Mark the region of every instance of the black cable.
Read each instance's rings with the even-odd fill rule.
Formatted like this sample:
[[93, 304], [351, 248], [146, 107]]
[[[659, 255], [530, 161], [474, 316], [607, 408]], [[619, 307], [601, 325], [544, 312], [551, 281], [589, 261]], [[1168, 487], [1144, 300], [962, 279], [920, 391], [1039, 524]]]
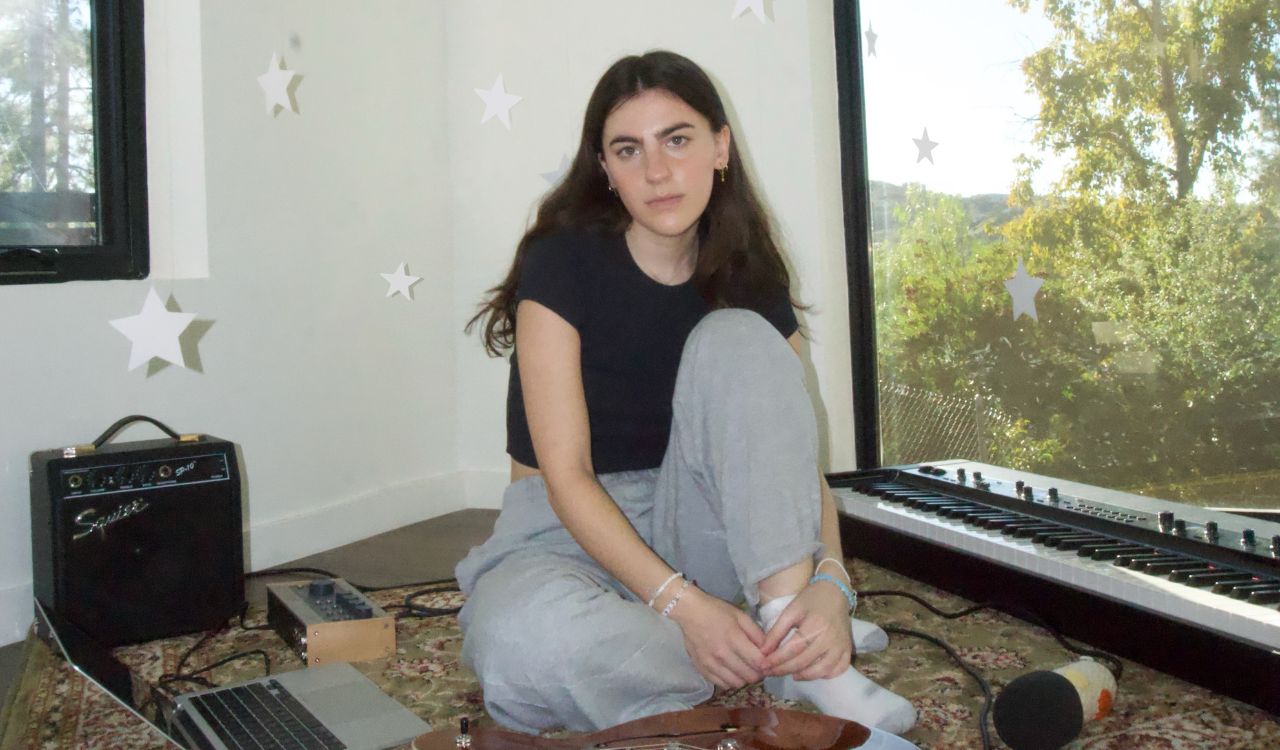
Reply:
[[438, 617], [457, 614], [461, 608], [438, 608], [426, 607], [413, 603], [414, 599], [428, 594], [458, 591], [461, 590], [455, 585], [438, 588], [430, 588], [412, 592], [406, 595], [402, 605], [391, 605], [406, 611], [396, 615], [397, 619]]
[[1055, 629], [1047, 624], [1037, 613], [1015, 604], [1004, 602], [987, 602], [976, 604], [953, 613], [944, 612], [915, 594], [891, 590], [859, 591], [859, 598], [873, 598], [879, 596], [897, 596], [912, 600], [944, 619], [954, 619], [986, 609], [1005, 611], [1031, 623], [1044, 630], [1069, 652], [1082, 656], [1087, 656], [1103, 662], [1119, 682], [1123, 672], [1123, 662], [1118, 658], [1105, 652], [1087, 648], [1071, 643]]
[[991, 750], [992, 746], [988, 728], [988, 719], [993, 701], [990, 685], [975, 668], [966, 663], [950, 645], [940, 639], [921, 632], [892, 625], [885, 625], [881, 628], [886, 632], [920, 638], [936, 645], [943, 649], [957, 664], [977, 682], [983, 695], [983, 703], [979, 716], [979, 729], [984, 750]]
[[[245, 578], [265, 577], [279, 575], [286, 575], [302, 573], [319, 575], [328, 578], [341, 578], [341, 576], [327, 570], [311, 567], [291, 567], [287, 568], [275, 568], [247, 573]], [[354, 589], [363, 593], [370, 593], [400, 588], [416, 586], [428, 586], [446, 584], [456, 584], [456, 578], [444, 578], [434, 580], [422, 581], [380, 586], [374, 586], [361, 584], [345, 579]]]

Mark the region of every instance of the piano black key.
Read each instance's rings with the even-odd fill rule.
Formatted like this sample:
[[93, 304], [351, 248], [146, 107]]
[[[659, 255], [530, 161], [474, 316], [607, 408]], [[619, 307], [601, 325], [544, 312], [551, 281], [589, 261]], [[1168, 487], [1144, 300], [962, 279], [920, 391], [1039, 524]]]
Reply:
[[1264, 582], [1261, 578], [1242, 572], [1238, 572], [1237, 576], [1229, 577], [1225, 577], [1215, 582], [1211, 590], [1215, 593], [1226, 595], [1230, 595], [1235, 588], [1241, 586], [1258, 584]]
[[1093, 542], [1080, 546], [1077, 551], [1077, 554], [1082, 557], [1089, 556], [1091, 557], [1098, 548], [1117, 546], [1118, 540], [1111, 538], [1104, 538], [1104, 540], [1099, 542]]
[[1091, 554], [1092, 559], [1101, 561], [1115, 559], [1118, 555], [1127, 553], [1132, 554], [1143, 554], [1152, 552], [1151, 548], [1132, 545], [1118, 544], [1112, 544], [1110, 545], [1104, 545], [1094, 548]]
[[1065, 551], [1078, 549], [1079, 547], [1092, 541], [1110, 541], [1103, 537], [1094, 536], [1090, 536], [1080, 539], [1063, 539], [1056, 545], [1058, 549]]
[[[1077, 548], [1082, 544], [1100, 538], [1095, 535], [1082, 532], [1076, 532], [1067, 534], [1050, 536], [1044, 542], [1045, 546], [1066, 549], [1073, 549]], [[1070, 547], [1065, 548], [1060, 545], [1071, 542], [1079, 542]]]
[[1229, 593], [1232, 598], [1247, 600], [1255, 593], [1280, 592], [1280, 582], [1273, 580], [1265, 580], [1255, 584], [1243, 585], [1234, 587]]
[[1016, 538], [1028, 538], [1032, 537], [1037, 533], [1045, 531], [1050, 531], [1063, 528], [1054, 524], [1037, 524], [1039, 525], [1017, 527], [1013, 534]]
[[989, 509], [964, 517], [964, 523], [971, 525], [980, 525], [982, 521], [989, 519], [1009, 516], [1006, 512], [990, 510]]
[[1184, 582], [1191, 587], [1206, 588], [1216, 585], [1221, 581], [1242, 582], [1252, 579], [1252, 576], [1234, 571], [1221, 569], [1205, 573], [1190, 574]]
[[988, 529], [1000, 529], [1012, 523], [1016, 523], [1025, 519], [1025, 516], [1014, 514], [983, 520], [979, 525]]
[[962, 506], [957, 506], [952, 508], [942, 509], [938, 511], [938, 516], [956, 519], [963, 519], [973, 514], [982, 512], [986, 508], [970, 503]]
[[940, 514], [944, 511], [957, 510], [968, 507], [967, 504], [959, 503], [953, 501], [942, 503], [929, 503], [918, 506], [918, 509], [926, 511]]
[[952, 504], [956, 501], [952, 498], [936, 495], [930, 495], [932, 496], [916, 497], [907, 498], [904, 503], [907, 507], [918, 508], [939, 504]]
[[1030, 518], [1026, 518], [1006, 525], [1001, 528], [1002, 535], [1012, 535], [1019, 530], [1030, 529], [1034, 531], [1042, 530], [1046, 530], [1048, 525], [1038, 519]]
[[1193, 574], [1211, 572], [1218, 569], [1214, 566], [1205, 564], [1195, 565], [1175, 569], [1171, 571], [1169, 577], [1171, 581], [1178, 582], [1185, 582], [1189, 576]]
[[1147, 565], [1142, 571], [1148, 574], [1153, 575], [1166, 576], [1174, 570], [1180, 567], [1184, 567], [1190, 564], [1194, 564], [1195, 560], [1188, 558], [1182, 558], [1176, 561], [1166, 562], [1154, 562]]
[[1247, 601], [1256, 604], [1268, 604], [1280, 602], [1280, 588], [1264, 591], [1256, 591], [1251, 593]]
[[1194, 561], [1179, 556], [1166, 554], [1142, 555], [1136, 556], [1130, 561], [1129, 568], [1140, 571], [1144, 571], [1149, 565], [1158, 563], [1171, 562], [1185, 565]]
[[1032, 541], [1038, 544], [1047, 544], [1047, 540], [1056, 537], [1061, 537], [1078, 535], [1084, 533], [1078, 530], [1067, 527], [1060, 527], [1060, 529], [1038, 532], [1032, 536]]
[[1114, 564], [1120, 567], [1134, 567], [1135, 563], [1145, 566], [1146, 563], [1155, 560], [1169, 559], [1178, 557], [1165, 552], [1153, 550], [1148, 553], [1132, 555], [1118, 555]]

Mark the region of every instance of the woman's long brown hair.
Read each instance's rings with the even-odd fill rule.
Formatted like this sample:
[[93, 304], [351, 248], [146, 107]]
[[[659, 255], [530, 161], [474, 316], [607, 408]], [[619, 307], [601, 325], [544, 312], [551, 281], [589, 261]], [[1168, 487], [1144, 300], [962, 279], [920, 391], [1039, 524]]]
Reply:
[[[599, 228], [622, 233], [632, 220], [622, 203], [608, 189], [608, 180], [599, 162], [605, 119], [620, 105], [646, 90], [663, 90], [678, 97], [708, 120], [714, 133], [728, 123], [724, 107], [708, 75], [691, 60], [669, 51], [652, 51], [640, 56], [629, 56], [614, 63], [601, 78], [588, 101], [578, 151], [564, 180], [540, 203], [534, 224], [519, 241], [512, 266], [503, 281], [492, 289], [464, 330], [469, 333], [476, 323], [483, 321], [485, 350], [497, 357], [514, 345], [517, 286], [526, 249], [534, 241], [566, 229]], [[693, 277], [695, 286], [712, 308], [739, 307], [764, 312], [764, 307], [781, 293], [789, 296], [790, 278], [783, 257], [773, 237], [769, 219], [744, 170], [735, 139], [731, 138], [727, 173], [723, 182], [716, 176], [708, 205], [698, 223], [699, 250]]]

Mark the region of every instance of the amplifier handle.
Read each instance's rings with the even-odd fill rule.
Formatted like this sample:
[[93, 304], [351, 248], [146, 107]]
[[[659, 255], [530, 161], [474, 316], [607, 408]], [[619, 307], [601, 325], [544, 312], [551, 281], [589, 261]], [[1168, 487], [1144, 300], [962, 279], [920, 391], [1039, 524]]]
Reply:
[[144, 415], [131, 415], [118, 420], [105, 430], [92, 444], [95, 450], [100, 448], [120, 430], [130, 424], [140, 421], [148, 422], [154, 425], [176, 440], [183, 441], [189, 441], [193, 439], [198, 439], [198, 436], [181, 436], [172, 429], [155, 419]]

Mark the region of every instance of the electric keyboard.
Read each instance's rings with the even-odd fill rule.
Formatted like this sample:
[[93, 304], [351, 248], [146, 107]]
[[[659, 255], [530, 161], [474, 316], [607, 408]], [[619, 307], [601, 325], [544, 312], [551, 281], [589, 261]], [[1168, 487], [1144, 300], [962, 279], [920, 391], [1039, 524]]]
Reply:
[[1280, 523], [1155, 499], [973, 462], [953, 460], [828, 476], [848, 538], [845, 552], [974, 599], [995, 600], [1033, 610], [1067, 634], [1277, 713], [1280, 707]]

